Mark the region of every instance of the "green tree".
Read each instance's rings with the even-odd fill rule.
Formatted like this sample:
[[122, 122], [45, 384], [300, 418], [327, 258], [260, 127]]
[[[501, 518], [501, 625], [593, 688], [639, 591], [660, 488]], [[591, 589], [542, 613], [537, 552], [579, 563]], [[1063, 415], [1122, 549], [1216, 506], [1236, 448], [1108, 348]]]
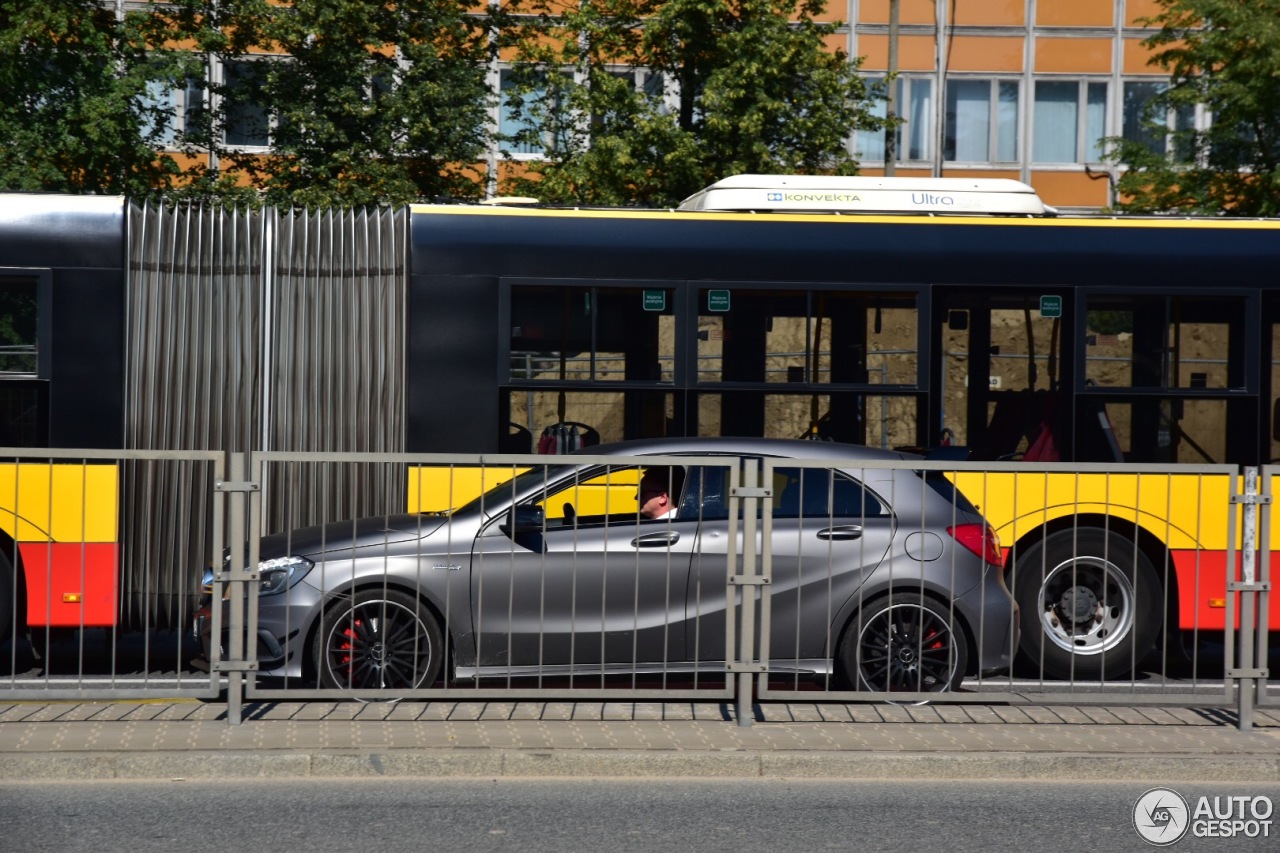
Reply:
[[816, 172], [855, 174], [858, 167], [846, 144], [854, 128], [883, 128], [883, 120], [872, 115], [872, 93], [857, 72], [859, 63], [824, 44], [837, 25], [821, 22], [825, 0], [590, 0], [572, 7], [532, 0], [533, 21], [513, 30], [512, 46], [518, 58], [503, 93], [508, 129], [504, 142], [509, 150], [543, 153], [504, 185], [507, 191], [568, 203], [671, 205], [718, 178], [744, 172], [777, 173]]
[[172, 106], [155, 95], [172, 90], [190, 72], [191, 56], [148, 45], [150, 11], [129, 11], [117, 18], [115, 9], [94, 0], [0, 0], [0, 149], [0, 189], [84, 193], [120, 193], [144, 198], [164, 191], [182, 171], [173, 157], [156, 153], [165, 143], [174, 119]]
[[[1158, 0], [1163, 11], [1143, 23], [1161, 28], [1143, 43], [1154, 51], [1153, 64], [1171, 73], [1168, 87], [1147, 105], [1144, 139], [1113, 139], [1112, 159], [1128, 166], [1118, 184], [1121, 209], [1131, 212], [1174, 212], [1211, 215], [1280, 216], [1280, 0]], [[1201, 103], [1211, 112], [1212, 126], [1199, 130], [1182, 121], [1170, 134], [1167, 129], [1167, 116], [1188, 113]]]
[[[352, 206], [405, 202], [433, 196], [475, 197], [481, 190], [473, 165], [485, 152], [489, 94], [485, 78], [489, 45], [487, 17], [467, 15], [467, 4], [456, 0], [295, 0], [287, 6], [260, 0], [178, 0], [173, 4], [175, 25], [206, 52], [221, 59], [226, 75], [207, 84], [217, 106], [203, 131], [222, 171], [229, 169], [247, 177], [267, 203]], [[246, 135], [269, 142], [268, 150], [248, 152], [230, 143]], [[192, 191], [218, 193], [226, 188], [207, 183]]]

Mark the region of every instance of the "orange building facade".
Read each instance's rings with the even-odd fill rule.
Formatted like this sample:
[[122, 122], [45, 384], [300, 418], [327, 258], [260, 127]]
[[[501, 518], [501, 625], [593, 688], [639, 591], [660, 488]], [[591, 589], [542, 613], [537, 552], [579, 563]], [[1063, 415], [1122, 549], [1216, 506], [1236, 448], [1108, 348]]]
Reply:
[[[1144, 136], [1141, 120], [1144, 105], [1166, 84], [1169, 75], [1149, 64], [1150, 54], [1141, 42], [1156, 31], [1142, 20], [1161, 11], [1155, 0], [900, 0], [897, 57], [899, 76], [897, 113], [906, 122], [898, 134], [894, 173], [901, 175], [1009, 177], [1031, 183], [1046, 202], [1062, 209], [1095, 210], [1112, 204], [1114, 183], [1121, 167], [1104, 161], [1105, 137]], [[890, 0], [847, 0], [846, 48], [851, 55], [865, 57], [863, 69], [871, 77], [883, 77], [889, 66]], [[855, 133], [852, 143], [867, 175], [885, 172], [884, 133]], [[1168, 116], [1170, 128], [1207, 120], [1200, 112]]]
[[[1141, 43], [1156, 31], [1143, 20], [1161, 11], [1156, 0], [899, 0], [897, 114], [904, 122], [896, 137], [895, 175], [1007, 177], [1030, 183], [1047, 203], [1066, 211], [1095, 211], [1113, 204], [1115, 181], [1123, 167], [1105, 160], [1105, 138], [1127, 136], [1158, 145], [1141, 122], [1144, 107], [1166, 84], [1169, 76], [1148, 63], [1152, 55]], [[830, 43], [863, 60], [862, 71], [868, 78], [883, 79], [890, 64], [890, 0], [833, 0], [827, 19], [844, 21]], [[490, 68], [490, 84], [497, 98], [492, 114], [493, 144], [477, 170], [489, 174], [488, 193], [499, 190], [496, 177], [544, 155], [541, 149], [497, 141], [520, 127], [511, 110], [511, 78], [505, 55]], [[269, 110], [245, 103], [232, 110], [225, 142], [243, 154], [269, 151]], [[867, 176], [885, 173], [886, 134], [850, 129], [849, 144]], [[265, 58], [257, 55], [210, 69], [220, 79], [232, 84], [244, 63]], [[1170, 129], [1208, 121], [1200, 110], [1167, 116]], [[163, 95], [179, 118], [197, 93], [179, 91]], [[629, 69], [639, 88], [661, 88], [662, 80], [643, 69]]]

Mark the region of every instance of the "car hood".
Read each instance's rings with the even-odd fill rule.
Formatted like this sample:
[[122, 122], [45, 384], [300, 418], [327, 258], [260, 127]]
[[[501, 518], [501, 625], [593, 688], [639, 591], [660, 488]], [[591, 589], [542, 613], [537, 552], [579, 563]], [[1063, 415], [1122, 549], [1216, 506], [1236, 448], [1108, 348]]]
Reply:
[[428, 513], [381, 516], [336, 522], [325, 525], [297, 529], [286, 533], [273, 534], [262, 538], [260, 546], [260, 559], [291, 555], [309, 556], [361, 547], [389, 544], [422, 538], [439, 528], [446, 520], [446, 516]]

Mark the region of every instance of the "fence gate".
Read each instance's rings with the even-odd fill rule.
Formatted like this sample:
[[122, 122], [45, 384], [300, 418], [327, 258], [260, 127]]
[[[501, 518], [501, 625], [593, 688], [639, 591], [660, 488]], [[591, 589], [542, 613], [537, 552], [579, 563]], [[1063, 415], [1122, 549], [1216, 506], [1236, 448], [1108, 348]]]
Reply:
[[[231, 514], [228, 625], [219, 669], [228, 675], [231, 716], [238, 716], [240, 699], [448, 699], [693, 700], [723, 703], [734, 698], [735, 675], [756, 672], [736, 652], [755, 641], [750, 621], [739, 624], [737, 597], [742, 583], [740, 529], [754, 529], [754, 511], [741, 523], [739, 459], [720, 456], [572, 456], [505, 455], [343, 454], [266, 452], [253, 454], [246, 474], [236, 473], [244, 458], [234, 454], [227, 484]], [[288, 518], [292, 504], [339, 483], [351, 506], [382, 504], [387, 510], [361, 519], [342, 512], [316, 519], [310, 528], [273, 527], [263, 507], [272, 503]], [[671, 473], [679, 468], [693, 509], [664, 519], [641, 518], [639, 497], [649, 476]], [[480, 497], [448, 513], [416, 512], [428, 491], [461, 487], [470, 482]], [[236, 549], [236, 516], [244, 518], [244, 553]]]

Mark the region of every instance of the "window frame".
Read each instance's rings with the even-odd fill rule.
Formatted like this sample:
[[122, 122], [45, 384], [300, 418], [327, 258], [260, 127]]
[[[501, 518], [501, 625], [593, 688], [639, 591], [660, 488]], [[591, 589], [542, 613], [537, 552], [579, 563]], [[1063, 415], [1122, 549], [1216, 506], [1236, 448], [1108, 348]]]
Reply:
[[[1152, 100], [1168, 89], [1168, 78], [1127, 78], [1122, 79], [1119, 111], [1120, 121], [1117, 135], [1127, 141], [1145, 145], [1153, 153], [1161, 153], [1153, 140], [1144, 140], [1140, 135], [1145, 129], [1143, 123], [1145, 110]], [[1165, 109], [1164, 124], [1165, 130], [1162, 154], [1175, 164], [1193, 165], [1193, 158], [1180, 156], [1175, 133], [1187, 130], [1202, 132], [1212, 127], [1212, 112], [1205, 103], [1198, 103], [1189, 111], [1190, 124], [1184, 123], [1188, 115], [1185, 109]], [[1138, 124], [1139, 134], [1130, 135], [1130, 115], [1127, 109], [1129, 102], [1127, 95], [1130, 86], [1152, 86], [1156, 93], [1142, 102], [1139, 115], [1133, 117]]]
[[[1102, 143], [1108, 135], [1112, 88], [1108, 79], [1095, 76], [1055, 76], [1051, 77], [1037, 77], [1032, 80], [1030, 99], [1031, 106], [1029, 152], [1028, 165], [1037, 169], [1086, 165], [1100, 165], [1104, 163], [1105, 150]], [[1072, 84], [1077, 86], [1074, 121], [1074, 157], [1069, 160], [1058, 160], [1040, 159], [1038, 148], [1041, 133], [1039, 89], [1042, 84]], [[1094, 139], [1090, 118], [1091, 94], [1100, 87], [1103, 94], [1100, 118], [1100, 126]]]
[[[896, 132], [896, 164], [922, 165], [932, 163], [936, 136], [934, 125], [936, 121], [935, 79], [933, 75], [907, 75], [897, 77], [899, 89], [898, 98], [899, 117], [905, 119]], [[851, 153], [862, 163], [884, 163], [884, 130], [866, 131], [855, 128], [850, 141]], [[881, 118], [887, 117], [888, 102], [886, 97], [876, 99], [871, 113]], [[876, 151], [866, 156], [861, 152], [862, 140], [870, 141], [875, 137]], [[865, 75], [867, 86], [873, 86], [884, 83], [884, 75]], [[918, 156], [911, 156], [913, 144], [918, 148]], [[918, 124], [911, 124], [914, 117], [919, 119]], [[922, 89], [925, 94], [920, 94], [916, 89]]]
[[[1013, 167], [1020, 165], [1023, 161], [1024, 135], [1020, 126], [1024, 108], [1025, 88], [1021, 77], [1006, 75], [984, 76], [949, 76], [946, 80], [942, 95], [943, 119], [941, 156], [944, 163], [955, 164], [995, 165]], [[988, 83], [986, 157], [979, 159], [962, 159], [958, 157], [959, 135], [952, 133], [957, 123], [951, 109], [953, 86], [974, 83]], [[1015, 113], [1007, 123], [1001, 120], [1001, 106], [1011, 102], [1000, 97], [1004, 86], [1013, 87], [1016, 93], [1012, 101]], [[1002, 132], [1006, 128], [1011, 128], [1013, 149], [1011, 157], [1001, 158]]]
[[243, 56], [235, 59], [222, 61], [220, 70], [221, 74], [220, 110], [222, 121], [222, 125], [217, 134], [220, 143], [228, 149], [238, 151], [266, 151], [272, 147], [272, 136], [278, 120], [278, 113], [272, 106], [245, 102], [241, 106], [251, 109], [261, 110], [264, 123], [262, 130], [264, 142], [232, 142], [229, 137], [234, 123], [228, 111], [228, 104], [235, 101], [231, 94], [235, 83], [231, 79], [232, 69], [246, 66], [252, 63], [278, 61], [269, 57]]

